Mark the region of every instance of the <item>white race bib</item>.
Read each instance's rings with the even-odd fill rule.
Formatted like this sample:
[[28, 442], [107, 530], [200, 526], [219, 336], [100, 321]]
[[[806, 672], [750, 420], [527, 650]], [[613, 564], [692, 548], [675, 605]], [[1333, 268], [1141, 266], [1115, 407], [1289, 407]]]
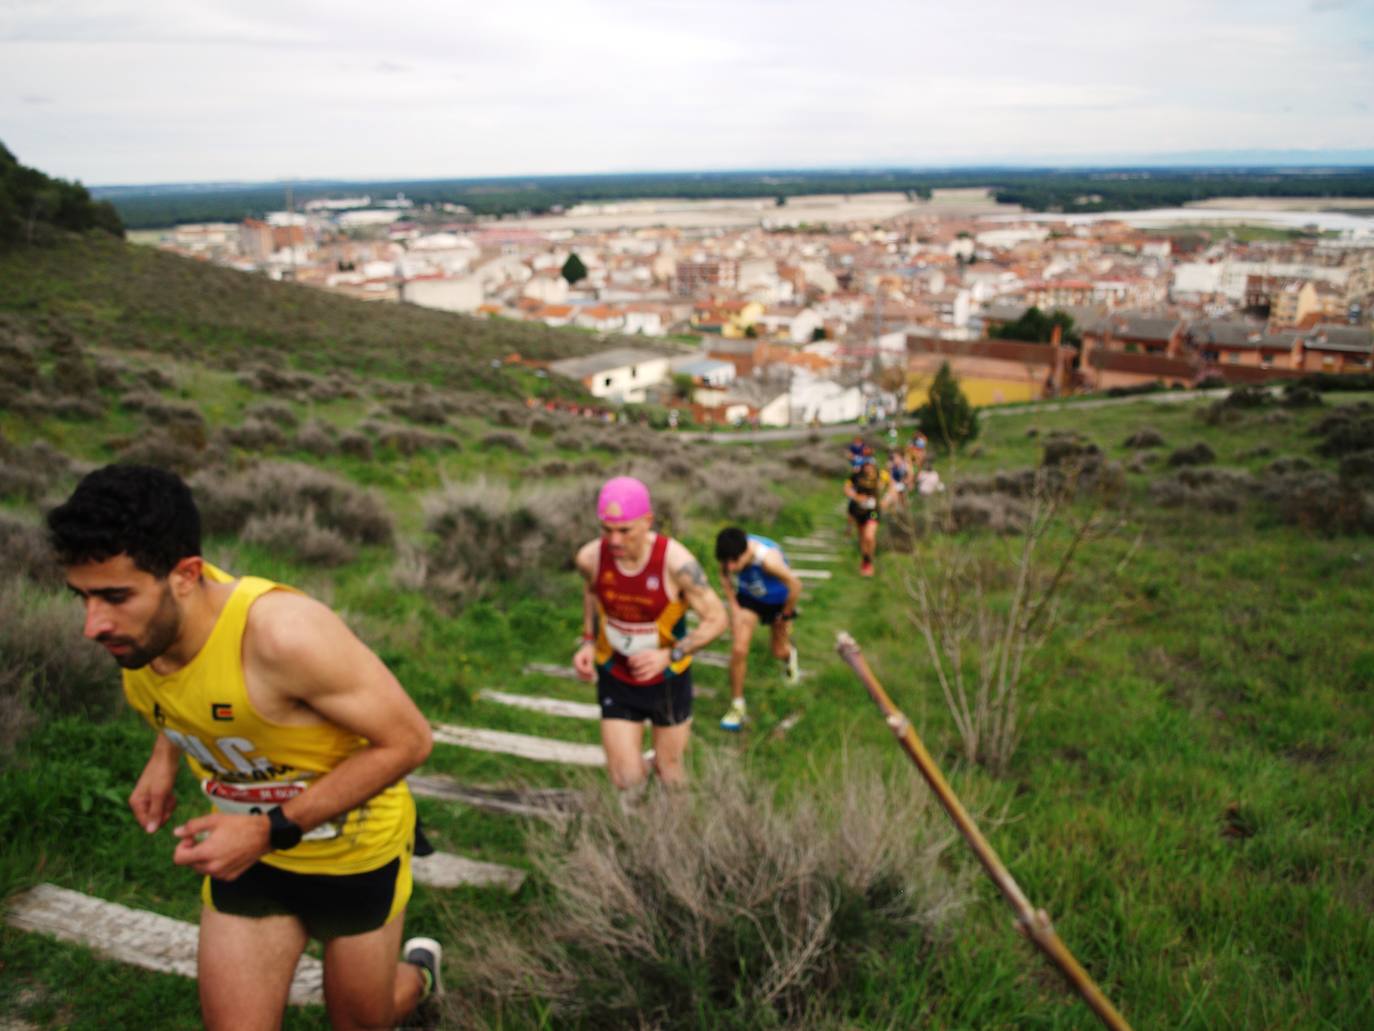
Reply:
[[[259, 815], [301, 794], [309, 785], [303, 782], [269, 782], [253, 784], [236, 784], [213, 780], [202, 780], [201, 787], [203, 792], [220, 812], [248, 815]], [[338, 837], [341, 832], [340, 827], [333, 822], [325, 822], [303, 835], [302, 841], [317, 841], [328, 840]]]
[[614, 651], [622, 655], [628, 656], [661, 647], [657, 623], [628, 623], [607, 618], [605, 622], [605, 633], [608, 641]]

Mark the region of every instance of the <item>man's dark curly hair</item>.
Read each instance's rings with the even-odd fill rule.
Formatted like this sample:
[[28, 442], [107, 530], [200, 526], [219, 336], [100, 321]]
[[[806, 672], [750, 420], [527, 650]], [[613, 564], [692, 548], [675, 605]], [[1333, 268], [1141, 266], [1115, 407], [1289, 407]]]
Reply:
[[178, 475], [153, 466], [108, 465], [84, 476], [69, 499], [46, 514], [50, 540], [63, 565], [79, 565], [128, 554], [137, 568], [163, 579], [182, 558], [201, 555], [201, 519], [190, 490]]
[[722, 563], [733, 560], [744, 554], [748, 547], [748, 538], [744, 530], [737, 527], [727, 527], [718, 534], [715, 546], [715, 554], [718, 561]]

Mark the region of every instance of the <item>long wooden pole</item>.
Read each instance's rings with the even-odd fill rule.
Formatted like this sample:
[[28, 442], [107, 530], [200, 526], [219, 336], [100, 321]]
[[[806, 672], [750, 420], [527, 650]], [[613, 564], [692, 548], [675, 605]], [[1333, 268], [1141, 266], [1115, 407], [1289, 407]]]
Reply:
[[1106, 1027], [1115, 1031], [1130, 1031], [1130, 1026], [1098, 987], [1056, 933], [1047, 913], [1033, 907], [952, 790], [905, 715], [897, 709], [870, 669], [857, 642], [845, 631], [837, 635], [836, 651], [854, 671], [884, 715], [886, 722], [973, 851], [990, 878], [1018, 915], [1017, 926], [1057, 967]]

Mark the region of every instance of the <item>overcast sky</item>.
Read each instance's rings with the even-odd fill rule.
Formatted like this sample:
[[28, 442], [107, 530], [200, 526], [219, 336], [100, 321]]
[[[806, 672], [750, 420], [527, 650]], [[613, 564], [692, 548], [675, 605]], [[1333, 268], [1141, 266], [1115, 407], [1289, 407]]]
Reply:
[[478, 4], [456, 0], [275, 0], [0, 0], [0, 139], [26, 164], [89, 184], [306, 178], [423, 178], [622, 171], [1117, 160], [1124, 156], [1214, 149], [1374, 149], [1374, 0], [1155, 0], [1121, 3], [1068, 0], [509, 0]]

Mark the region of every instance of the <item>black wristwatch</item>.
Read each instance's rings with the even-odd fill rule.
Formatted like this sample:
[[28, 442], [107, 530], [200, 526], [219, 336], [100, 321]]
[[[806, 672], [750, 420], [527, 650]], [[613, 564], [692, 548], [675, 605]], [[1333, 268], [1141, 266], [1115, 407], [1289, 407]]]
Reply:
[[267, 811], [270, 823], [269, 844], [272, 851], [282, 851], [294, 848], [301, 842], [303, 835], [302, 827], [287, 817], [279, 805]]

